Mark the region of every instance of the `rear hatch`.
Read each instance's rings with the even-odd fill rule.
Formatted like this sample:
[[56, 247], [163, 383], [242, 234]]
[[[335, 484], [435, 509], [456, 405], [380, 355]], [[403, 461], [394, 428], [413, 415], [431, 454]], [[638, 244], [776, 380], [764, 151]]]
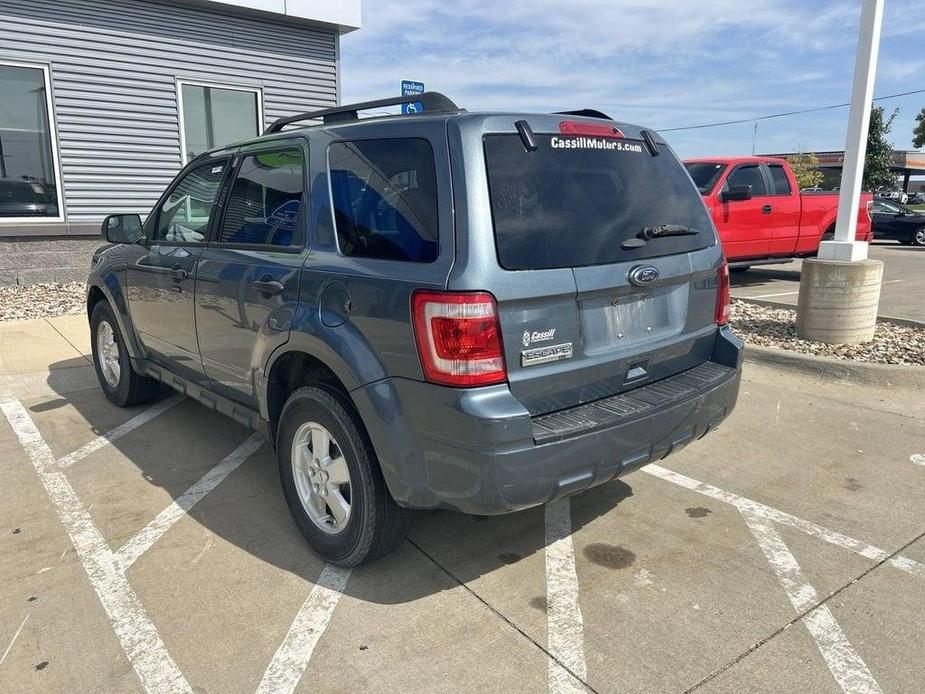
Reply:
[[692, 368], [710, 358], [715, 337], [714, 314], [720, 253], [713, 225], [694, 185], [670, 148], [637, 131], [620, 132], [613, 124], [563, 119], [552, 134], [546, 121], [540, 119], [534, 132], [526, 121], [526, 132], [488, 133], [482, 137], [496, 254], [503, 280], [488, 287], [497, 297], [510, 389], [534, 415], [556, 411], [632, 389]]

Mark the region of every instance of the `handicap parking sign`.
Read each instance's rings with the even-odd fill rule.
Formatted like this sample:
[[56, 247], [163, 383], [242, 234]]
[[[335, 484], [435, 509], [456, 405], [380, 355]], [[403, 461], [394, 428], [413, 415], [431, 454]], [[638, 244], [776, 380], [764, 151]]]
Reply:
[[[425, 90], [425, 86], [423, 82], [410, 80], [401, 80], [401, 92], [402, 96], [412, 96], [422, 94]], [[410, 114], [421, 113], [424, 111], [422, 102], [402, 103], [402, 114]]]

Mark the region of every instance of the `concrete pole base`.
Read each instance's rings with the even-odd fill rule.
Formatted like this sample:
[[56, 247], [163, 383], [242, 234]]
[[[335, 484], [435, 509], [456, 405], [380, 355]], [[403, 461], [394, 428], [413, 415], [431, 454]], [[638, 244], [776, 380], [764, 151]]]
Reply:
[[803, 260], [797, 312], [796, 325], [797, 336], [804, 339], [833, 344], [856, 344], [872, 340], [874, 335], [883, 273], [883, 262], [875, 260], [868, 260], [851, 262], [816, 259]]

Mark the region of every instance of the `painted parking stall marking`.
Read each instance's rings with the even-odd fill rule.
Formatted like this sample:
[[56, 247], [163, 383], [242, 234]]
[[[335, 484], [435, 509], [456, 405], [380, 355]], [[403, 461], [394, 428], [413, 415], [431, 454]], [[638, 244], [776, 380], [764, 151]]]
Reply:
[[[57, 460], [23, 405], [17, 400], [0, 402], [0, 407], [38, 475], [105, 611], [122, 648], [146, 692], [191, 693], [193, 689], [169, 653], [155, 626], [126, 577], [127, 569], [182, 517], [263, 445], [264, 439], [258, 434], [253, 434], [174, 501], [115, 553], [111, 549], [65, 475], [67, 468], [122, 437], [168, 410], [184, 399], [178, 394], [159, 402], [121, 425]], [[295, 618], [286, 636], [270, 662], [256, 690], [262, 694], [289, 694], [296, 688], [347, 584], [351, 571], [327, 564]], [[27, 613], [0, 660], [5, 660], [29, 618]]]

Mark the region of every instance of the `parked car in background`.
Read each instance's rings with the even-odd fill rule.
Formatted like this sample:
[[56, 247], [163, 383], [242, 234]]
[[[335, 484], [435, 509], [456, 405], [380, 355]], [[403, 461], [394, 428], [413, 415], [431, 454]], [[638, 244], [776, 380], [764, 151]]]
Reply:
[[873, 203], [872, 210], [872, 220], [874, 239], [893, 239], [907, 245], [925, 246], [925, 214], [918, 212], [887, 198], [876, 198]]
[[[411, 508], [445, 508], [482, 515], [517, 511], [590, 488], [679, 450], [714, 429], [735, 407], [741, 371], [742, 343], [728, 327], [729, 276], [713, 224], [679, 160], [663, 140], [651, 131], [586, 112], [555, 114], [466, 113], [437, 93], [344, 106], [278, 120], [263, 137], [199, 155], [183, 169], [142, 224], [138, 215], [113, 215], [102, 223], [109, 245], [94, 256], [86, 297], [94, 365], [104, 395], [123, 407], [153, 398], [160, 381], [267, 435], [276, 452], [284, 494], [296, 524], [312, 548], [330, 562], [353, 566], [383, 555], [403, 541]], [[414, 102], [423, 103], [423, 115], [360, 119], [357, 112]], [[284, 126], [324, 119], [323, 124], [283, 130]]]
[[911, 193], [907, 204], [925, 204], [925, 191], [916, 191], [918, 192]]
[[899, 190], [893, 190], [889, 191], [881, 196], [897, 202], [901, 204], [907, 204], [909, 197], [907, 193], [903, 191]]
[[[793, 258], [816, 256], [821, 240], [833, 238], [839, 195], [834, 192], [800, 192], [793, 172], [786, 160], [762, 157], [716, 157], [687, 160], [685, 165], [699, 191], [719, 233], [730, 269], [742, 271], [753, 265], [789, 262]], [[857, 239], [869, 241], [872, 237], [869, 208], [873, 197], [869, 194], [862, 194], [857, 220]]]

